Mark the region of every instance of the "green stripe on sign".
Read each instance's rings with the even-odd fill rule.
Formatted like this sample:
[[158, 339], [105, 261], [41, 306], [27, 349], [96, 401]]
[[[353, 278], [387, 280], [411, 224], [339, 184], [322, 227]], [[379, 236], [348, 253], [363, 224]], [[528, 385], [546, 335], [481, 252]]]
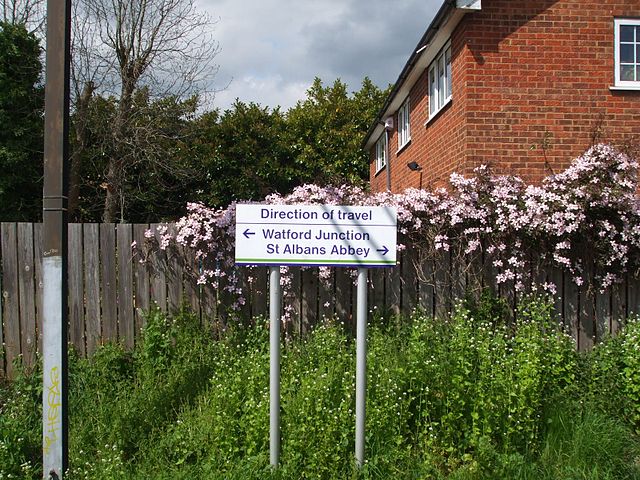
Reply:
[[306, 260], [290, 259], [284, 259], [280, 258], [276, 259], [240, 258], [236, 258], [236, 262], [257, 263], [268, 263], [272, 264], [279, 263], [288, 264], [297, 263], [336, 264], [382, 264], [395, 265], [396, 261], [382, 260], [379, 261], [375, 260], [318, 260], [310, 259]]

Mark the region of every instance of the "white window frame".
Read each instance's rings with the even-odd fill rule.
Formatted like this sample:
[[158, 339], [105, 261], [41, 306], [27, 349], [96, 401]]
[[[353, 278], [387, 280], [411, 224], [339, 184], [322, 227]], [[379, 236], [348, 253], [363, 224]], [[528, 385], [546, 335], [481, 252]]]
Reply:
[[408, 97], [407, 99], [398, 111], [397, 117], [398, 151], [399, 151], [407, 145], [408, 145], [411, 140], [410, 121], [410, 102]]
[[387, 133], [385, 130], [377, 141], [375, 146], [376, 152], [376, 174], [386, 167], [387, 163]]
[[452, 58], [451, 49], [451, 42], [449, 41], [439, 52], [428, 68], [429, 121], [437, 115], [452, 99], [452, 75], [451, 62]]
[[[614, 65], [615, 70], [614, 75], [615, 80], [614, 85], [619, 88], [626, 89], [640, 89], [640, 18], [616, 18], [614, 21]], [[621, 51], [622, 45], [633, 45], [634, 49], [634, 62], [630, 64], [621, 62]], [[621, 26], [636, 26], [634, 42], [622, 42], [621, 31]], [[635, 76], [634, 80], [623, 80], [621, 77], [621, 70], [623, 65], [633, 65], [635, 68]]]

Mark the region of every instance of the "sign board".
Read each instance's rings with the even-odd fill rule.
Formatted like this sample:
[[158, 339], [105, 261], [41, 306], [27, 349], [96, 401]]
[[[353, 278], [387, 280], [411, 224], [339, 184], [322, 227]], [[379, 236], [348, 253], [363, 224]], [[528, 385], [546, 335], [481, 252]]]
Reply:
[[396, 266], [397, 212], [393, 207], [359, 206], [238, 204], [236, 208], [236, 240], [235, 263], [241, 265], [292, 265], [315, 266], [352, 266], [359, 267]]

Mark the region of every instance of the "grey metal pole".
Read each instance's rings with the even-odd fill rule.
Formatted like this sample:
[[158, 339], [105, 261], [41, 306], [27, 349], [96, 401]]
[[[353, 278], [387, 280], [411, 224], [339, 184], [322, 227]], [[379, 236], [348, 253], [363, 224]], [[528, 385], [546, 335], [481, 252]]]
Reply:
[[280, 333], [281, 307], [282, 299], [280, 281], [280, 266], [272, 266], [270, 269], [270, 377], [270, 466], [275, 467], [279, 464], [280, 446]]
[[44, 176], [43, 199], [43, 395], [43, 429], [42, 433], [43, 479], [61, 479], [68, 468], [68, 413], [67, 409], [68, 387], [67, 342], [67, 278], [66, 274], [67, 252], [67, 200], [68, 182], [67, 175], [68, 151], [71, 0], [47, 0], [47, 11], [45, 101]]
[[367, 348], [367, 307], [368, 303], [367, 294], [367, 268], [358, 268], [357, 293], [357, 300], [356, 363], [356, 410], [355, 453], [356, 463], [359, 468], [364, 464], [365, 441], [365, 420], [366, 414], [365, 410], [366, 402]]

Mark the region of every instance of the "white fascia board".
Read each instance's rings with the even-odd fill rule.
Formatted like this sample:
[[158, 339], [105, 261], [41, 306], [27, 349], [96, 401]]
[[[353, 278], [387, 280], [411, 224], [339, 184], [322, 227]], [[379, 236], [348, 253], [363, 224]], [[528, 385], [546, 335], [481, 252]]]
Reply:
[[466, 10], [481, 10], [481, 0], [456, 0], [456, 8]]

